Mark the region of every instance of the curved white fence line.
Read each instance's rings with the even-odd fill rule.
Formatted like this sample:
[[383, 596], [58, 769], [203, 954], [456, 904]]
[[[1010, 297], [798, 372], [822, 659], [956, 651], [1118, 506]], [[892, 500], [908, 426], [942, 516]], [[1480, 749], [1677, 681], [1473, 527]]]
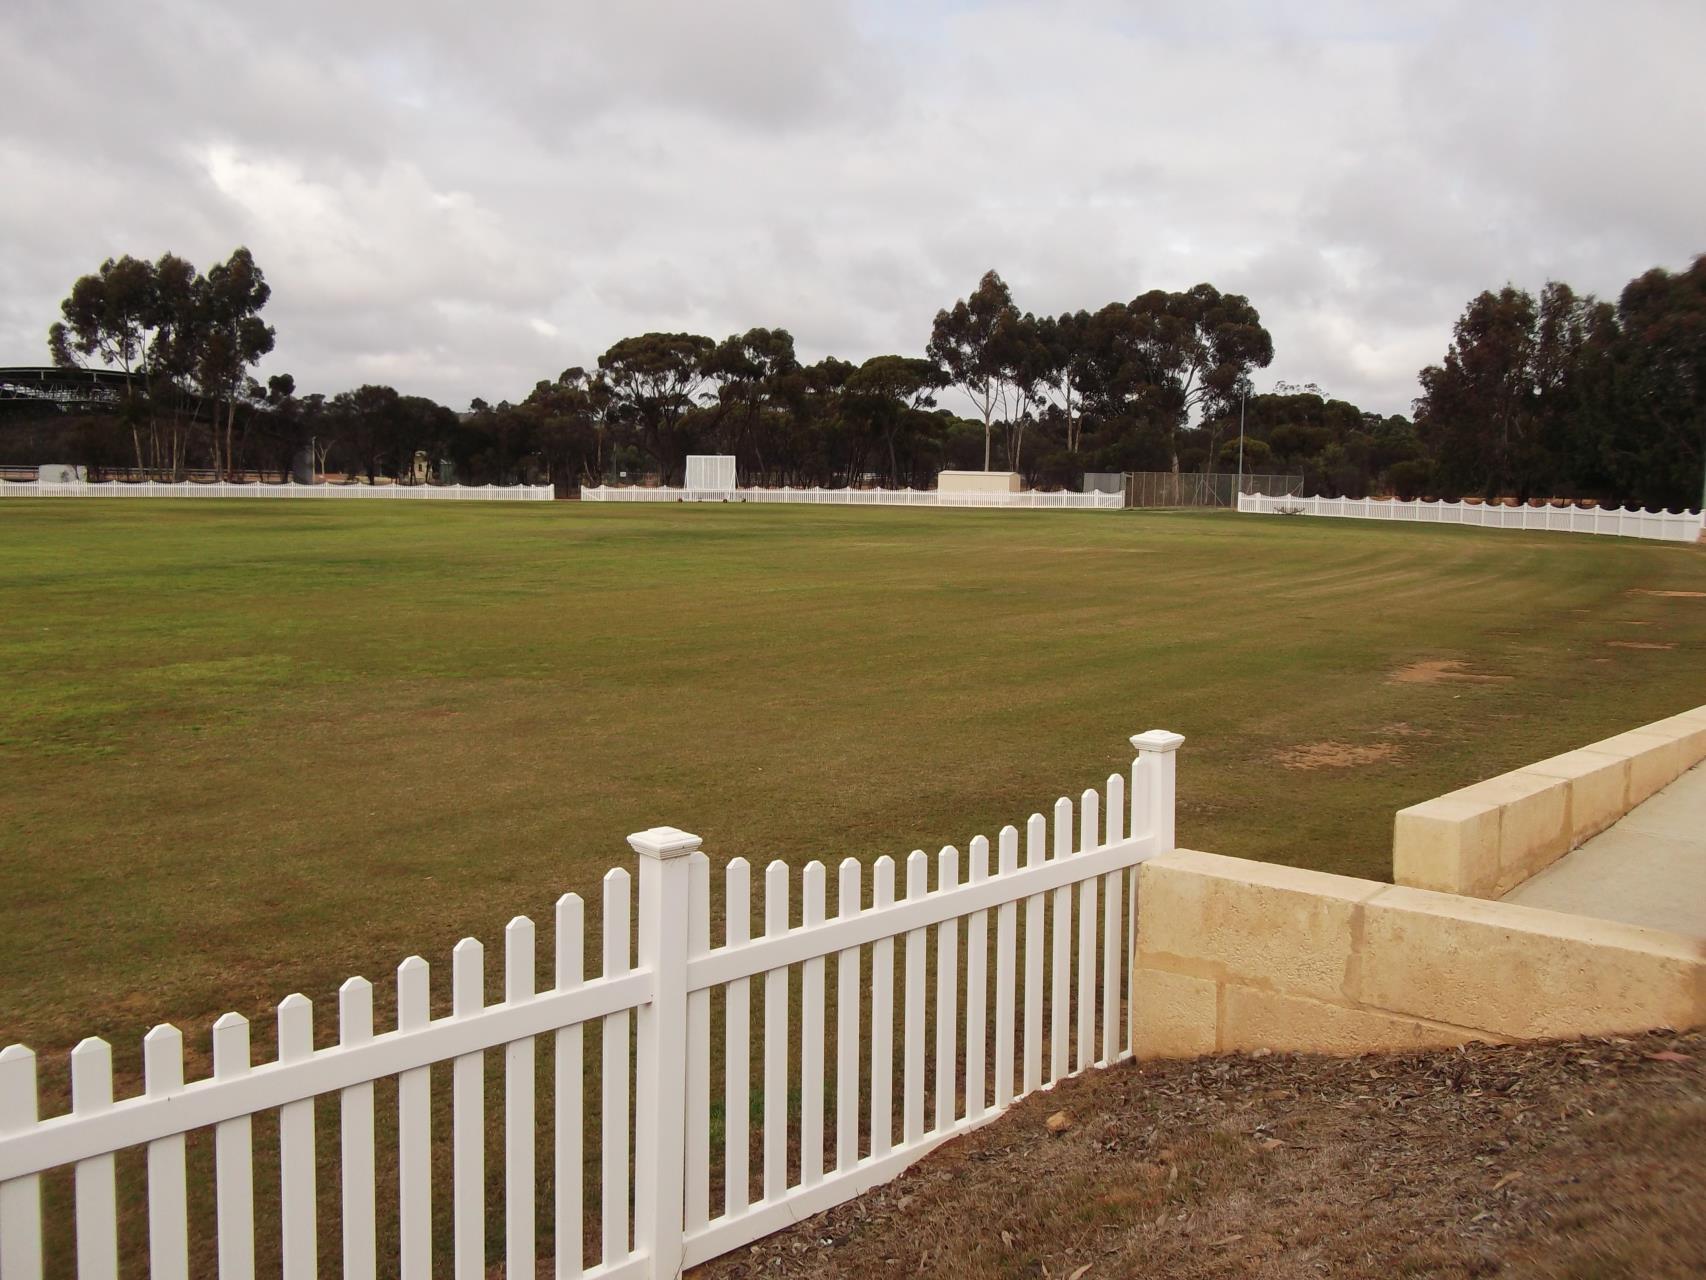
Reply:
[[582, 500], [614, 502], [745, 502], [832, 505], [988, 508], [1084, 509], [1119, 509], [1124, 507], [1124, 495], [1106, 493], [986, 492], [945, 492], [934, 490], [743, 488], [722, 489], [650, 488], [601, 486], [582, 488]]
[[1273, 497], [1265, 495], [1239, 494], [1239, 512], [1342, 517], [1527, 530], [1586, 533], [1683, 542], [1695, 542], [1703, 532], [1701, 513], [1579, 507], [1516, 507], [1458, 502], [1306, 497]]
[[0, 481], [0, 497], [68, 496], [72, 497], [273, 498], [401, 500], [483, 500], [528, 501], [552, 500], [555, 494], [552, 486], [387, 485], [333, 484], [308, 485], [259, 483], [135, 482], [26, 482]]

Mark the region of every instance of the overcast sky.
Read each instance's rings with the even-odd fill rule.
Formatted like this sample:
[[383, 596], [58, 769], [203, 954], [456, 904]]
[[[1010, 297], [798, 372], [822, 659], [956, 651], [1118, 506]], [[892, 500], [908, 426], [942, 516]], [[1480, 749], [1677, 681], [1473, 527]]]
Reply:
[[0, 364], [47, 362], [44, 334], [71, 282], [109, 255], [177, 252], [204, 267], [246, 243], [271, 282], [278, 344], [261, 373], [292, 371], [304, 392], [382, 381], [453, 404], [513, 398], [632, 332], [687, 329], [719, 337], [757, 325], [789, 328], [804, 358], [922, 352], [933, 316], [995, 266], [1026, 310], [1079, 309], [1204, 280], [1251, 297], [1275, 339], [1276, 360], [1257, 385], [1306, 380], [1381, 412], [1409, 412], [1418, 367], [1441, 356], [1463, 303], [1482, 288], [1559, 279], [1612, 298], [1631, 275], [1706, 251], [1706, 4], [1672, 3], [1135, 4], [835, 3], [824, 0], [238, 4], [161, 0], [137, 8], [66, 0], [10, 0], [0, 64]]

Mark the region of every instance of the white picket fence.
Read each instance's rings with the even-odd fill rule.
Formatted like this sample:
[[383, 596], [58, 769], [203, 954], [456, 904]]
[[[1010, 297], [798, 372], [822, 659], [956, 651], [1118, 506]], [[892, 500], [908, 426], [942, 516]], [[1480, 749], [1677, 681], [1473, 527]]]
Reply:
[[1123, 494], [1022, 491], [1018, 492], [943, 492], [936, 490], [888, 489], [755, 488], [705, 489], [595, 486], [581, 488], [582, 500], [610, 502], [745, 502], [863, 506], [957, 507], [961, 508], [1120, 509], [1125, 505]]
[[308, 499], [549, 501], [555, 496], [552, 486], [509, 486], [324, 484], [196, 482], [82, 482], [0, 481], [0, 497], [120, 497]]
[[[839, 864], [835, 915], [829, 916], [823, 863], [803, 867], [798, 924], [790, 906], [794, 873], [781, 861], [768, 865], [755, 936], [748, 862], [736, 857], [723, 870], [722, 943], [712, 946], [711, 866], [698, 837], [664, 826], [629, 837], [638, 859], [638, 953], [631, 956], [630, 872], [616, 868], [603, 878], [602, 973], [585, 978], [582, 899], [567, 893], [556, 904], [554, 976], [548, 991], [536, 990], [534, 924], [523, 916], [505, 930], [503, 1002], [486, 1006], [482, 944], [467, 938], [454, 948], [449, 1016], [431, 1017], [428, 963], [415, 955], [397, 969], [397, 1028], [375, 1033], [372, 984], [353, 977], [339, 991], [339, 1044], [315, 1050], [311, 1002], [296, 993], [277, 1006], [278, 1060], [252, 1063], [248, 1020], [230, 1012], [212, 1026], [212, 1076], [185, 1082], [183, 1034], [164, 1024], [145, 1037], [143, 1093], [115, 1100], [109, 1043], [87, 1038], [71, 1052], [71, 1112], [39, 1120], [36, 1055], [18, 1044], [0, 1051], [0, 1280], [33, 1280], [43, 1274], [42, 1175], [72, 1165], [75, 1209], [58, 1237], [73, 1236], [79, 1278], [119, 1274], [117, 1152], [145, 1147], [149, 1275], [174, 1280], [190, 1275], [190, 1207], [198, 1188], [186, 1179], [185, 1135], [212, 1128], [217, 1261], [222, 1280], [255, 1275], [258, 1220], [274, 1221], [285, 1280], [317, 1275], [316, 1099], [337, 1096], [343, 1275], [374, 1277], [379, 1237], [397, 1238], [403, 1276], [433, 1274], [434, 1212], [451, 1226], [453, 1275], [468, 1280], [487, 1275], [487, 1201], [502, 1202], [506, 1275], [536, 1274], [537, 1142], [551, 1141], [555, 1275], [668, 1278], [890, 1179], [945, 1140], [994, 1118], [1017, 1098], [1084, 1069], [1129, 1057], [1137, 865], [1173, 846], [1176, 733], [1138, 734], [1132, 770], [1081, 796], [1030, 818], [1023, 833], [1004, 827], [993, 854], [984, 836], [936, 858], [912, 852], [899, 887], [893, 859]], [[375, 1081], [397, 1077], [397, 1219], [379, 1224], [375, 1172]], [[430, 1067], [450, 1063], [451, 1205], [433, 1206]], [[486, 1174], [486, 1052], [501, 1049], [504, 1088], [501, 1190]], [[277, 1111], [277, 1201], [257, 1204], [253, 1117]], [[761, 1002], [760, 1194], [750, 1192], [753, 980]], [[583, 1162], [597, 1139], [602, 1204], [593, 1263], [583, 1268]], [[584, 1029], [600, 1039], [600, 1131], [586, 1134]], [[552, 1053], [548, 1109], [537, 1105], [535, 1048], [544, 1038]], [[722, 1078], [722, 1150], [712, 1151], [712, 1083]], [[723, 1049], [713, 1062], [713, 995], [722, 1011]], [[897, 942], [902, 944], [899, 1041], [895, 1040]], [[934, 970], [933, 1037], [926, 1028], [927, 975]], [[790, 1083], [798, 1078], [798, 1121], [790, 1123]], [[798, 980], [800, 1023], [792, 1021], [791, 983]], [[712, 1173], [720, 1167], [723, 1195], [712, 1203]]]
[[1579, 507], [1536, 507], [1419, 500], [1412, 501], [1239, 494], [1239, 512], [1329, 516], [1540, 531], [1576, 532], [1693, 543], [1701, 537], [1703, 529], [1701, 513]]

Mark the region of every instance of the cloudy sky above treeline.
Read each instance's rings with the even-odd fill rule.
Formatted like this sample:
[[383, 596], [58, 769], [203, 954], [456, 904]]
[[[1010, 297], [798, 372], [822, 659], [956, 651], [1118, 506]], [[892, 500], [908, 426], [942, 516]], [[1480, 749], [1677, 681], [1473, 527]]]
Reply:
[[1420, 366], [1441, 357], [1463, 303], [1482, 288], [1560, 279], [1607, 297], [1648, 266], [1680, 268], [1705, 247], [1706, 5], [1695, 3], [1036, 3], [835, 3], [830, 0], [237, 4], [160, 0], [137, 9], [71, 0], [11, 0], [0, 60], [0, 364], [46, 363], [45, 334], [70, 283], [109, 255], [179, 253], [204, 267], [246, 243], [268, 275], [279, 344], [260, 372], [293, 372], [303, 392], [382, 382], [452, 404], [512, 398], [632, 332], [787, 327], [805, 358], [922, 352], [933, 316], [995, 266], [1024, 310], [1055, 313], [1206, 281], [1252, 298], [1275, 339], [1276, 361], [1257, 381], [1307, 381], [1380, 412], [1408, 412]]

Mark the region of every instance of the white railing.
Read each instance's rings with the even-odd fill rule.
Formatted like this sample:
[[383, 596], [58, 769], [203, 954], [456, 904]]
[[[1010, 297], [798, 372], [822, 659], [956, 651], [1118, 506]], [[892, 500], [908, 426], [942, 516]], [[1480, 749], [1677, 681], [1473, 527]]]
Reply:
[[[212, 1076], [186, 1083], [182, 1033], [164, 1024], [145, 1036], [142, 1094], [114, 1100], [111, 1046], [88, 1038], [71, 1051], [71, 1111], [40, 1120], [35, 1053], [17, 1044], [0, 1051], [0, 1279], [33, 1280], [43, 1273], [42, 1175], [72, 1166], [72, 1218], [48, 1238], [74, 1239], [80, 1277], [118, 1275], [120, 1203], [145, 1203], [150, 1274], [158, 1280], [190, 1275], [190, 1207], [202, 1189], [186, 1177], [185, 1135], [211, 1127], [218, 1273], [226, 1280], [255, 1274], [258, 1241], [274, 1240], [286, 1280], [318, 1273], [316, 1099], [337, 1095], [343, 1275], [373, 1277], [380, 1239], [397, 1239], [402, 1275], [433, 1273], [431, 1066], [450, 1063], [449, 1204], [435, 1210], [448, 1223], [456, 1277], [487, 1275], [486, 1203], [502, 1201], [506, 1275], [536, 1274], [536, 1140], [551, 1140], [555, 1274], [667, 1278], [888, 1180], [946, 1139], [991, 1120], [1017, 1098], [1079, 1071], [1129, 1057], [1137, 865], [1173, 846], [1176, 733], [1138, 734], [1132, 771], [1081, 795], [1027, 821], [1022, 866], [1018, 830], [972, 841], [965, 860], [950, 846], [934, 862], [919, 850], [905, 860], [903, 886], [888, 856], [867, 867], [851, 857], [839, 864], [834, 917], [829, 916], [823, 863], [804, 866], [796, 918], [791, 868], [772, 861], [754, 934], [749, 863], [738, 857], [724, 867], [722, 911], [712, 914], [711, 867], [697, 837], [666, 826], [629, 837], [638, 858], [638, 963], [631, 955], [630, 872], [617, 868], [604, 876], [601, 976], [583, 977], [583, 902], [571, 893], [556, 902], [554, 976], [548, 991], [536, 990], [534, 924], [523, 916], [505, 929], [503, 1002], [486, 1005], [482, 944], [466, 938], [453, 951], [450, 1013], [432, 1018], [427, 961], [411, 956], [397, 970], [397, 1029], [375, 1033], [372, 984], [354, 977], [339, 989], [339, 1043], [316, 1050], [312, 1004], [298, 993], [277, 1006], [277, 1061], [253, 1063], [248, 1020], [231, 1012], [212, 1025]], [[501, 1048], [504, 1086], [501, 1191], [489, 1190], [485, 1162], [486, 1053]], [[258, 1197], [252, 1118], [277, 1111], [277, 1196]], [[583, 1271], [583, 1165], [596, 1139], [601, 1206], [591, 1267]], [[376, 1145], [375, 1081], [398, 1078], [395, 1154]], [[115, 1153], [146, 1148], [146, 1196], [120, 1198]], [[750, 1133], [753, 979], [761, 1003], [761, 1123]], [[396, 1219], [380, 1223], [375, 1186], [380, 1163], [396, 1169]], [[549, 1037], [548, 1107], [536, 1097], [536, 1044]], [[722, 1149], [712, 1150], [713, 1082], [722, 1081]], [[583, 1133], [588, 1091], [600, 1091], [598, 1133]], [[598, 1070], [588, 1072], [583, 1034], [590, 1026], [599, 1043]], [[897, 1040], [895, 945], [903, 945]], [[721, 1009], [721, 1052], [713, 1056], [713, 1004]], [[934, 982], [933, 1036], [926, 1025], [927, 983]], [[792, 1023], [791, 983], [799, 981], [800, 1025]], [[712, 946], [712, 919], [724, 920], [724, 939]]]
[[1239, 494], [1239, 512], [1343, 517], [1539, 531], [1577, 532], [1693, 543], [1702, 535], [1702, 515], [1697, 512], [1674, 512], [1574, 506], [1510, 507], [1504, 505], [1420, 500], [1412, 501]]
[[553, 486], [509, 486], [324, 484], [197, 482], [82, 482], [0, 481], [0, 497], [121, 497], [339, 499], [397, 500], [488, 500], [527, 501], [551, 500], [554, 496]]
[[703, 489], [596, 486], [581, 489], [582, 500], [613, 502], [741, 502], [873, 506], [988, 508], [1119, 509], [1124, 506], [1123, 494], [1094, 493], [1002, 492], [942, 492], [938, 490], [887, 489], [757, 488]]

